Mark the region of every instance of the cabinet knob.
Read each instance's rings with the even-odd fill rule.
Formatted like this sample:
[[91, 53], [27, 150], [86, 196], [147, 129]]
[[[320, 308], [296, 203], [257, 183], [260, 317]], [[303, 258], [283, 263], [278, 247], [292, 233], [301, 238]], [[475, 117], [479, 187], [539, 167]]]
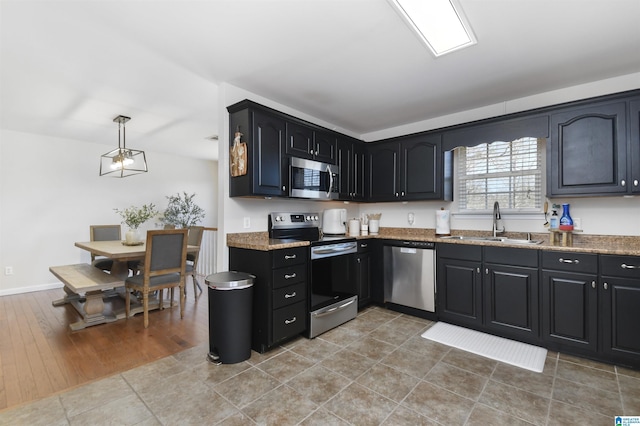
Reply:
[[402, 190], [401, 194], [404, 198], [405, 195], [405, 192], [403, 191]]
[[286, 191], [286, 186], [283, 185], [282, 187], [282, 191]]
[[399, 195], [398, 191], [397, 193], [396, 191], [395, 196], [398, 197]]
[[480, 269], [478, 266], [477, 271], [477, 273], [480, 273]]
[[626, 181], [624, 180], [621, 181], [621, 186], [624, 186], [622, 187], [626, 186]]
[[363, 242], [360, 246], [360, 247], [365, 248], [369, 247], [368, 246], [368, 244], [364, 243]]
[[487, 267], [485, 270], [485, 274], [488, 275], [489, 274], [489, 270]]
[[594, 288], [595, 290], [596, 286], [596, 282], [594, 281], [592, 281], [592, 288]]
[[639, 182], [636, 178], [633, 182], [633, 183], [636, 188], [639, 184]]
[[309, 153], [312, 155], [314, 154], [314, 150], [312, 148]]
[[361, 263], [361, 259], [359, 258], [357, 258], [357, 263], [361, 264], [359, 263]]
[[603, 287], [606, 291], [608, 288], [608, 283], [604, 282], [606, 283], [603, 283]]

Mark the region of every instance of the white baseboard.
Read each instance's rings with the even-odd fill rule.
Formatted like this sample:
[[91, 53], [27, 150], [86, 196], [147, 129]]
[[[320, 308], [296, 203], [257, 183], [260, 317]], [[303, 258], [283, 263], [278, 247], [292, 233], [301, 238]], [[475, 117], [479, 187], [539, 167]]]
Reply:
[[0, 290], [0, 297], [5, 296], [26, 293], [47, 290], [59, 288], [63, 288], [63, 285], [60, 281], [55, 283], [51, 283], [33, 286], [15, 288]]

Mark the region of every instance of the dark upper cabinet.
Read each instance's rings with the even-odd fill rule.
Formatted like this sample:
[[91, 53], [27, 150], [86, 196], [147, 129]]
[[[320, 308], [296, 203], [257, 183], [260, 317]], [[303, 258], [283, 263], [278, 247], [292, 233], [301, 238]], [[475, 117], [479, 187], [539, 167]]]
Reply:
[[369, 169], [368, 174], [368, 201], [397, 201], [443, 199], [451, 199], [451, 194], [445, 188], [445, 169], [451, 169], [451, 162], [448, 156], [443, 155], [441, 145], [441, 134], [425, 134], [393, 139], [371, 144], [367, 144]]
[[640, 193], [640, 98], [636, 98], [629, 103], [629, 125], [630, 135], [629, 139], [630, 145], [630, 167], [631, 167], [628, 184], [632, 193]]
[[336, 159], [337, 143], [335, 135], [312, 129], [312, 128], [299, 123], [287, 122], [286, 129], [286, 154], [293, 156], [332, 164], [336, 164]]
[[347, 201], [364, 201], [365, 197], [366, 165], [365, 167], [366, 157], [366, 150], [362, 142], [343, 137], [338, 139], [337, 150], [337, 162], [339, 166], [340, 174], [340, 181], [339, 199]]
[[284, 155], [284, 141], [286, 128], [285, 121], [279, 117], [245, 102], [229, 107], [230, 131], [229, 141], [232, 146], [236, 129], [243, 133], [242, 142], [246, 142], [247, 150], [247, 174], [230, 178], [230, 196], [284, 196], [288, 194], [287, 182], [288, 180], [287, 161]]
[[627, 159], [627, 113], [625, 100], [606, 103], [599, 103], [563, 110], [550, 115], [550, 139], [547, 168], [548, 172], [548, 196], [585, 195], [610, 195], [628, 192]]

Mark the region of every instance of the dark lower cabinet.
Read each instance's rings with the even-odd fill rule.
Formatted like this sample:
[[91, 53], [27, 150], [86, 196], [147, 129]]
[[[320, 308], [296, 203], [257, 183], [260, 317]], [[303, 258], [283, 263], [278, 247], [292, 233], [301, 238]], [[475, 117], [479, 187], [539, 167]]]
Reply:
[[597, 277], [593, 275], [568, 272], [544, 270], [542, 275], [543, 323], [543, 337], [545, 341], [594, 352], [597, 348], [597, 293], [595, 284]]
[[308, 247], [299, 247], [269, 251], [265, 251], [235, 248], [231, 247], [229, 251], [229, 270], [234, 270], [250, 273], [257, 277], [254, 281], [252, 331], [252, 349], [260, 353], [264, 352], [285, 341], [306, 331], [308, 314], [307, 293]]
[[438, 278], [436, 295], [437, 301], [437, 314], [439, 319], [453, 324], [477, 328], [482, 326], [482, 276], [481, 271], [482, 247], [448, 244], [440, 244], [436, 249], [437, 257], [436, 273]]
[[353, 270], [355, 275], [354, 280], [355, 280], [358, 292], [358, 306], [360, 309], [365, 307], [371, 303], [372, 299], [372, 295], [370, 281], [370, 275], [371, 253], [370, 244], [368, 240], [358, 241], [358, 253], [353, 255]]
[[600, 267], [601, 275], [598, 288], [599, 294], [599, 301], [602, 348], [603, 354], [620, 363], [627, 364], [640, 368], [640, 336], [638, 314], [640, 310], [640, 258], [636, 257], [607, 255], [600, 255]]
[[597, 277], [598, 258], [596, 254], [565, 252], [551, 252], [543, 251], [542, 256], [542, 322], [543, 338], [553, 349], [562, 350], [569, 348], [576, 349], [585, 353], [596, 352], [598, 340]]
[[[539, 337], [538, 290], [538, 269], [497, 264], [485, 264], [484, 297], [484, 323], [487, 328], [508, 337], [537, 341]], [[526, 250], [532, 255], [537, 258], [537, 252]]]

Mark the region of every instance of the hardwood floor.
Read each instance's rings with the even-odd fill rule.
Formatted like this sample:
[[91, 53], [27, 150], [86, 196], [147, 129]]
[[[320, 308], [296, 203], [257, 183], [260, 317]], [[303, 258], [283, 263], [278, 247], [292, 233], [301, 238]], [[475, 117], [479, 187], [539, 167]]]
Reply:
[[189, 279], [187, 290], [184, 319], [180, 319], [179, 307], [150, 312], [150, 326], [144, 330], [142, 313], [130, 319], [90, 327], [72, 333], [68, 325], [79, 320], [80, 316], [71, 305], [52, 307], [52, 301], [61, 298], [64, 293], [62, 289], [51, 290], [0, 297], [0, 410], [43, 398], [147, 363], [208, 341], [208, 310], [207, 287], [196, 301], [193, 296], [193, 288]]

